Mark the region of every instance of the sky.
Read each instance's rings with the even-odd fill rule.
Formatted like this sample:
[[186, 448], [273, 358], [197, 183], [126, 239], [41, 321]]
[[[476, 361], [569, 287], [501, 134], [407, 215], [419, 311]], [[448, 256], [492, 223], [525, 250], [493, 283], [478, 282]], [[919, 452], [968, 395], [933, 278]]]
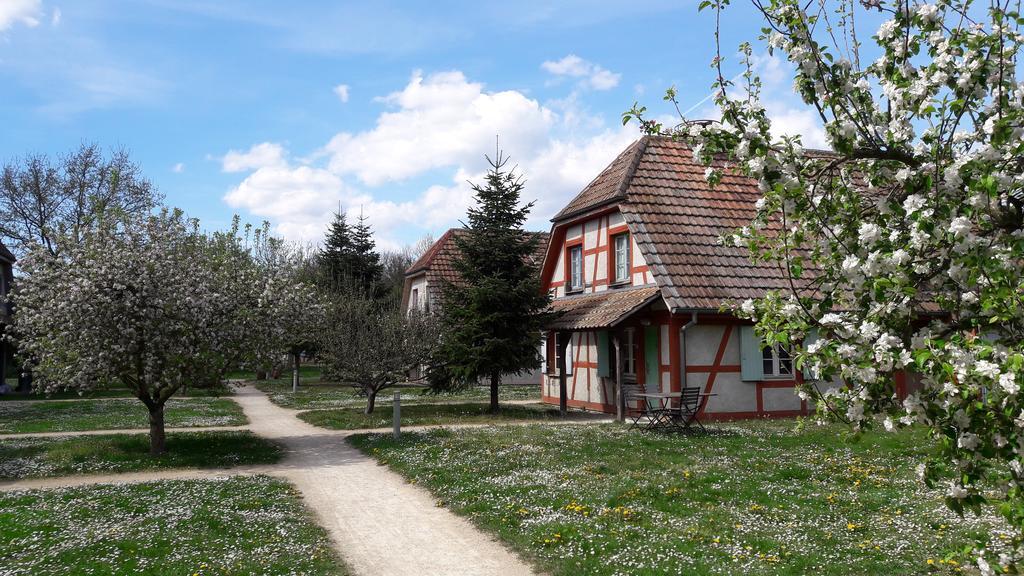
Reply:
[[[698, 118], [715, 114], [707, 99], [713, 79], [714, 17], [689, 0], [452, 2], [320, 1], [0, 0], [0, 161], [7, 162], [29, 153], [63, 154], [86, 142], [128, 150], [172, 206], [181, 207], [210, 230], [227, 227], [234, 213], [253, 224], [268, 220], [278, 235], [300, 242], [319, 242], [334, 210], [367, 216], [381, 248], [392, 249], [458, 225], [473, 197], [468, 181], [480, 182], [497, 143], [527, 181], [523, 200], [536, 202], [527, 227], [546, 231], [551, 217], [639, 135], [637, 125], [622, 126], [620, 115], [638, 101], [654, 116], [672, 122], [672, 107], [661, 99], [667, 87], [676, 86], [682, 107]], [[825, 138], [814, 116], [792, 93], [785, 63], [759, 52], [759, 70], [766, 81], [765, 102], [781, 132], [802, 135], [806, 146], [822, 146]], [[755, 41], [762, 23], [749, 7], [740, 2], [728, 10], [723, 35], [727, 74], [742, 71], [733, 50], [744, 40]]]

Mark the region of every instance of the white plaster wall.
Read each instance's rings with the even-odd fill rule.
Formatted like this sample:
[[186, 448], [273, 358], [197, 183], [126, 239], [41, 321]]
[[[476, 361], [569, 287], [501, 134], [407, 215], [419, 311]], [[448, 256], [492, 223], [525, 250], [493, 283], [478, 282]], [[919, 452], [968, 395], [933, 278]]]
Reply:
[[[691, 327], [684, 333], [686, 358], [687, 365], [709, 365], [713, 364], [723, 333], [725, 326], [697, 324]], [[727, 358], [723, 358], [723, 363], [738, 363], [740, 359], [737, 346], [734, 361], [730, 362]], [[730, 339], [730, 348], [737, 337], [735, 332]], [[727, 356], [729, 356], [727, 347]]]
[[762, 390], [762, 400], [764, 410], [768, 411], [791, 410], [799, 410], [801, 407], [801, 401], [795, 392], [795, 388], [790, 388], [766, 388]]
[[[718, 395], [709, 398], [706, 408], [707, 412], [752, 412], [757, 410], [756, 384], [752, 382], [742, 382], [738, 373], [720, 373], [716, 377], [712, 392]], [[707, 375], [703, 374], [704, 378], [706, 382]]]
[[428, 285], [425, 273], [424, 274], [414, 278], [411, 283], [408, 293], [407, 312], [411, 311], [413, 308], [413, 300], [412, 296], [413, 290], [418, 290], [419, 309], [424, 309], [428, 296]]

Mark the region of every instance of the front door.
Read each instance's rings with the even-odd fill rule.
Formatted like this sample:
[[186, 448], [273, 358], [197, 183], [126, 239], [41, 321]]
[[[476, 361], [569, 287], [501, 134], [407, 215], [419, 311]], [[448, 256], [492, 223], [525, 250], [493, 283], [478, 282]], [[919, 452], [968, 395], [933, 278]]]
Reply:
[[661, 393], [660, 354], [659, 327], [655, 325], [644, 326], [644, 341], [643, 352], [644, 366], [644, 380], [645, 388], [648, 393]]

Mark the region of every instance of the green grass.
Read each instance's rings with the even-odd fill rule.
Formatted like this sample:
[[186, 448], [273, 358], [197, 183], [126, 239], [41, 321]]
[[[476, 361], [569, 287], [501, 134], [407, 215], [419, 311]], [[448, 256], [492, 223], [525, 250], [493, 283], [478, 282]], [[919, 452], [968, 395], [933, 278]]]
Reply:
[[[291, 372], [283, 373], [282, 378], [255, 382], [256, 387], [267, 394], [273, 403], [286, 408], [300, 410], [309, 410], [333, 408], [360, 407], [365, 406], [366, 400], [351, 386], [322, 380], [320, 368], [316, 366], [304, 366], [300, 372], [300, 382], [299, 391], [292, 393]], [[386, 390], [377, 397], [378, 405], [390, 405], [395, 391], [400, 391], [403, 404], [412, 403], [469, 402], [489, 399], [489, 389], [485, 387], [476, 387], [450, 394], [431, 394], [423, 387], [410, 385]], [[500, 388], [500, 401], [519, 400], [540, 400], [540, 385], [507, 385]], [[253, 378], [253, 373], [239, 372], [234, 377], [250, 380]]]
[[11, 492], [0, 495], [0, 572], [8, 576], [53, 576], [69, 574], [212, 575], [268, 575], [299, 574], [311, 576], [342, 575], [348, 573], [334, 554], [326, 532], [315, 523], [296, 490], [284, 481], [265, 477], [237, 477], [197, 481], [168, 481], [127, 485], [105, 485], [49, 490]]
[[[47, 401], [12, 403], [0, 403], [0, 433], [21, 433], [62, 432], [113, 429], [148, 428], [148, 411], [142, 402], [137, 399], [102, 399], [71, 401]], [[224, 426], [246, 424], [247, 420], [241, 409], [234, 401], [224, 398], [171, 398], [165, 407], [165, 426], [170, 427]]]
[[276, 463], [282, 458], [282, 451], [278, 446], [247, 431], [171, 433], [167, 435], [167, 453], [158, 457], [149, 456], [149, 436], [141, 434], [128, 434], [46, 438], [24, 438], [0, 440], [0, 479], [14, 479], [30, 477], [46, 477], [93, 473], [117, 473], [159, 469], [194, 468], [213, 468]]
[[[558, 419], [558, 409], [540, 404], [513, 404], [502, 406], [500, 413], [496, 415], [489, 414], [489, 403], [450, 403], [446, 404], [422, 404], [402, 405], [401, 410], [402, 426], [457, 424], [498, 423], [512, 421]], [[374, 413], [367, 415], [357, 408], [307, 411], [299, 414], [299, 418], [311, 424], [325, 428], [345, 430], [391, 427], [393, 418], [393, 406], [389, 404], [382, 406], [378, 406]]]
[[869, 434], [856, 444], [842, 440], [839, 427], [810, 428], [796, 433], [793, 421], [740, 423], [723, 426], [724, 434], [701, 436], [658, 435], [627, 431], [620, 425], [599, 425], [556, 428], [542, 425], [414, 432], [395, 441], [388, 435], [354, 436], [355, 445], [432, 492], [439, 502], [468, 517], [550, 573], [558, 575], [751, 574], [898, 574], [955, 573], [958, 565], [973, 562], [962, 550], [978, 538], [998, 551], [1009, 529], [990, 509], [982, 516], [959, 518], [943, 505], [941, 490], [929, 490], [917, 480], [914, 470], [929, 443], [921, 431]]
[[[89, 399], [108, 398], [135, 398], [128, 389], [121, 387], [102, 387], [93, 390], [85, 391], [63, 391], [46, 394], [37, 392], [21, 393], [13, 393], [5, 395], [0, 395], [0, 402], [9, 401], [32, 401]], [[178, 393], [175, 397], [217, 397], [230, 395], [232, 391], [226, 386], [201, 387], [203, 388], [191, 387]], [[17, 379], [7, 379], [12, 389], [17, 386]]]

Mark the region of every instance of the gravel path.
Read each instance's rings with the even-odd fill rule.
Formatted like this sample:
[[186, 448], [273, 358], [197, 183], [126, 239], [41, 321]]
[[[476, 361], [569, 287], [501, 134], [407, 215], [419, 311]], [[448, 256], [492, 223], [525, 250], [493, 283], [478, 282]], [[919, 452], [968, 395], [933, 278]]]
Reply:
[[[327, 530], [353, 573], [362, 576], [514, 576], [535, 574], [531, 568], [495, 540], [445, 508], [439, 507], [427, 491], [411, 484], [350, 445], [345, 437], [372, 430], [335, 431], [315, 427], [297, 418], [298, 411], [281, 408], [253, 386], [241, 386], [231, 398], [242, 407], [251, 424], [245, 426], [171, 429], [167, 431], [247, 430], [284, 446], [286, 456], [279, 464], [202, 470], [171, 470], [113, 474], [96, 474], [0, 482], [0, 490], [20, 490], [64, 487], [106, 483], [135, 483], [161, 480], [214, 478], [235, 475], [265, 474], [289, 479], [302, 493], [305, 500]], [[0, 435], [0, 439], [24, 437], [148, 433], [148, 429]], [[604, 422], [609, 420], [596, 415], [546, 424], [567, 425]], [[408, 431], [441, 427], [432, 425], [404, 427]], [[472, 429], [490, 424], [447, 425]]]
[[438, 506], [428, 492], [405, 482], [401, 476], [388, 470], [347, 443], [343, 434], [318, 428], [297, 419], [294, 411], [278, 407], [254, 387], [245, 386], [233, 397], [243, 408], [253, 432], [283, 445], [287, 450], [285, 459], [272, 473], [286, 478], [296, 485], [339, 547], [341, 553], [354, 573], [367, 576], [518, 575], [534, 574], [530, 568], [510, 552], [462, 518]]

